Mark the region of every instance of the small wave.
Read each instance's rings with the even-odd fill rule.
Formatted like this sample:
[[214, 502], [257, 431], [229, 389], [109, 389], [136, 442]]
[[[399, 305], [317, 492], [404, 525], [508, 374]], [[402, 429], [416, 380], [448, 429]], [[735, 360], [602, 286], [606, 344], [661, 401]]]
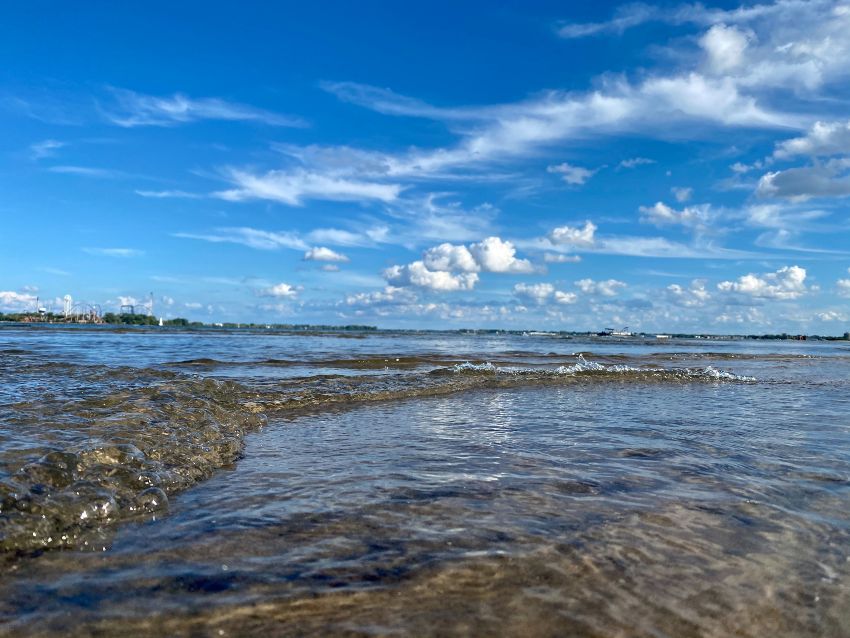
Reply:
[[622, 364], [605, 364], [586, 360], [583, 355], [579, 355], [575, 363], [568, 365], [562, 365], [554, 369], [496, 365], [490, 362], [477, 363], [465, 362], [451, 366], [450, 371], [457, 373], [481, 373], [499, 375], [539, 375], [572, 376], [585, 374], [638, 375], [644, 376], [648, 375], [684, 379], [702, 379], [748, 382], [758, 381], [755, 377], [739, 375], [709, 366], [702, 368], [678, 368], [638, 367]]
[[[107, 396], [81, 400], [74, 404], [60, 401], [61, 423], [64, 445], [30, 450], [29, 456], [39, 455], [7, 474], [0, 473], [0, 550], [20, 552], [69, 547], [84, 549], [90, 538], [117, 521], [167, 508], [169, 495], [208, 477], [218, 468], [237, 459], [241, 453], [244, 434], [263, 425], [265, 418], [244, 401], [244, 390], [235, 384], [208, 380], [184, 380], [117, 392]], [[43, 404], [31, 406], [38, 413]]]

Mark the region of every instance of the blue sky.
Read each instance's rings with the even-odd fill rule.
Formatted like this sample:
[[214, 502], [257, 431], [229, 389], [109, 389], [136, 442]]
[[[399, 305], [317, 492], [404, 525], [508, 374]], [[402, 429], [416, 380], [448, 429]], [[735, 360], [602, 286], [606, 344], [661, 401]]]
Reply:
[[111, 310], [154, 294], [156, 314], [214, 321], [365, 323], [388, 327], [476, 327], [594, 329], [612, 326], [651, 331], [844, 333], [850, 323], [850, 2], [782, 0], [767, 4], [467, 3], [157, 3], [15, 3], [5, 6], [0, 35], [0, 311], [27, 310], [39, 303], [60, 309], [63, 295]]

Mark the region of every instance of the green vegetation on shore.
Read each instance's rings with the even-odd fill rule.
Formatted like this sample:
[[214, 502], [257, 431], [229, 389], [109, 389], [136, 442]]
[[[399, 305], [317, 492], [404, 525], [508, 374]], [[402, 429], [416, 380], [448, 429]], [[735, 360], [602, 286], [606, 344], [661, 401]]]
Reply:
[[[265, 329], [326, 332], [331, 331], [379, 331], [376, 326], [351, 324], [347, 325], [261, 323], [248, 322], [244, 323], [229, 322], [219, 323], [206, 323], [180, 318], [163, 319], [163, 326], [170, 327], [242, 329]], [[40, 315], [29, 313], [0, 313], [0, 323], [64, 324], [71, 323], [140, 326], [159, 326], [159, 319], [148, 315], [121, 313], [105, 313], [98, 322], [84, 321], [75, 322], [66, 320], [62, 315], [51, 313]], [[822, 335], [799, 335], [786, 333], [770, 334], [731, 334], [725, 335], [701, 333], [667, 333], [666, 337], [676, 339], [739, 339], [762, 340], [799, 340], [850, 341], [850, 331], [840, 336]], [[526, 330], [503, 329], [459, 329], [445, 331], [466, 334], [491, 335], [508, 334], [528, 334]], [[562, 331], [548, 331], [537, 334], [563, 337], [580, 337], [595, 336], [596, 332]], [[635, 337], [654, 338], [656, 333], [634, 333]], [[442, 332], [439, 330], [407, 330], [401, 329], [397, 332]]]

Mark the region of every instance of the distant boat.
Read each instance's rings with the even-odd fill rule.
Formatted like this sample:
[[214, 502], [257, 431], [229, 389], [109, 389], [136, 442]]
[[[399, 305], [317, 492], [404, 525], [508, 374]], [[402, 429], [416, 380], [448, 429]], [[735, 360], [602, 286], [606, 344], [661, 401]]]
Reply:
[[162, 327], [164, 326], [164, 322], [162, 316], [159, 320], [158, 324], [161, 328]]

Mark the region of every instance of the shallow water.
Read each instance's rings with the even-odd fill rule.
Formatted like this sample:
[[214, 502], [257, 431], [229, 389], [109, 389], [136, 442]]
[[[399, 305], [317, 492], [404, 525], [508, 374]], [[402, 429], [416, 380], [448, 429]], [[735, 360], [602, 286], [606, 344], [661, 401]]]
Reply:
[[671, 341], [438, 333], [289, 334], [259, 331], [131, 331], [7, 328], [0, 330], [0, 538], [4, 574], [0, 580], [0, 631], [10, 635], [238, 635], [252, 632], [291, 635], [850, 636], [850, 446], [850, 343]]

